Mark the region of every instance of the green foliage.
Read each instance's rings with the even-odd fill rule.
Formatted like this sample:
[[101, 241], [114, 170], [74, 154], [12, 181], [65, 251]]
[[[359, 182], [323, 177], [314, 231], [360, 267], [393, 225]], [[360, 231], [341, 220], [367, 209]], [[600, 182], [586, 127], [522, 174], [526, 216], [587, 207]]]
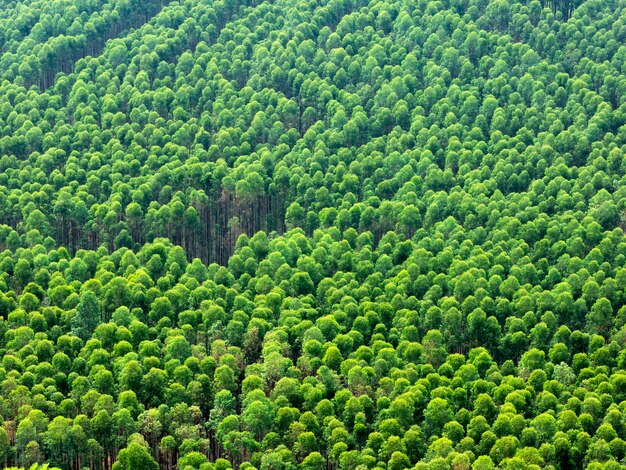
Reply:
[[46, 464], [34, 464], [24, 469], [24, 467], [20, 468], [16, 467], [6, 467], [6, 470], [61, 470], [55, 467], [51, 467]]
[[111, 470], [155, 470], [159, 468], [158, 464], [154, 460], [147, 449], [139, 443], [133, 442], [126, 448], [121, 450], [119, 453], [118, 459], [113, 466]]
[[384, 0], [183, 1], [0, 0], [0, 466], [26, 468], [93, 469], [314, 470], [621, 468], [626, 457], [626, 267], [626, 93], [624, 3], [493, 0], [453, 2]]

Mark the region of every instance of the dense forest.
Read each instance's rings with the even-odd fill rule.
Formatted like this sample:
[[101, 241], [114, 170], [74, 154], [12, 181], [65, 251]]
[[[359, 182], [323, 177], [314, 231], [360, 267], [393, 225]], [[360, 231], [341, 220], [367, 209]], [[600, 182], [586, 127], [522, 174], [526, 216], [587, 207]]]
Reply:
[[0, 0], [0, 466], [38, 470], [351, 470], [626, 469], [626, 0], [48, 0]]

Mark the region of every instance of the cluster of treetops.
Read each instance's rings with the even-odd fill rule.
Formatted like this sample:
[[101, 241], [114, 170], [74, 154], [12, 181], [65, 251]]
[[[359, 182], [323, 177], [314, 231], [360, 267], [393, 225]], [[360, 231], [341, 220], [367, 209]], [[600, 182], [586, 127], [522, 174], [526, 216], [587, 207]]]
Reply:
[[626, 459], [626, 240], [623, 217], [626, 199], [626, 1], [563, 2], [460, 0], [185, 0], [168, 2], [0, 0], [0, 329], [0, 463], [7, 467], [114, 470], [342, 470], [625, 469]]

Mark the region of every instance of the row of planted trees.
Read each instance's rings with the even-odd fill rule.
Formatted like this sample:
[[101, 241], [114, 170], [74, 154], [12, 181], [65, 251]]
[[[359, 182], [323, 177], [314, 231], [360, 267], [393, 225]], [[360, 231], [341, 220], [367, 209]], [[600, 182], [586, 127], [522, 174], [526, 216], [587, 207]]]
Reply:
[[[262, 3], [238, 9], [234, 4], [168, 6], [145, 26], [108, 44], [100, 57], [79, 61], [74, 74], [62, 76], [44, 93], [7, 83], [0, 114], [3, 184], [2, 220], [23, 235], [31, 228], [24, 217], [35, 209], [50, 215], [48, 227], [35, 227], [72, 251], [82, 248], [136, 246], [166, 235], [197, 258], [224, 263], [232, 252], [237, 235], [301, 226], [309, 233], [341, 219], [340, 226], [372, 231], [377, 239], [400, 223], [409, 234], [443, 215], [443, 197], [464, 198], [469, 206], [453, 215], [460, 221], [478, 212], [475, 196], [523, 198], [526, 193], [541, 194], [545, 188], [558, 201], [557, 211], [576, 210], [577, 201], [552, 190], [556, 186], [583, 196], [582, 204], [599, 193], [603, 228], [619, 225], [623, 129], [621, 60], [625, 49], [617, 47], [620, 23], [595, 39], [609, 48], [589, 48], [589, 60], [572, 53], [565, 57], [557, 44], [572, 41], [584, 22], [573, 19], [565, 26], [536, 3], [504, 5], [472, 5], [446, 16], [425, 4], [372, 6], [334, 2], [314, 7], [304, 23], [289, 25], [287, 19], [298, 14], [303, 5]], [[488, 18], [507, 16], [506, 30], [521, 43], [502, 36]], [[437, 31], [459, 32], [441, 38], [431, 33]], [[552, 212], [548, 195], [540, 211]], [[547, 40], [535, 43], [531, 30]], [[594, 6], [584, 4], [578, 16]]]
[[[626, 391], [623, 295], [615, 286], [626, 276], [619, 253], [605, 259], [603, 271], [592, 256], [539, 275], [521, 258], [500, 257], [497, 264], [486, 261], [490, 253], [468, 252], [455, 241], [463, 232], [460, 226], [448, 233], [442, 224], [435, 235], [413, 243], [389, 232], [375, 248], [371, 234], [348, 230], [342, 238], [337, 228], [316, 232], [311, 240], [300, 229], [270, 240], [263, 233], [240, 238], [228, 268], [187, 261], [183, 250], [164, 240], [145, 245], [137, 255], [128, 249], [81, 251], [74, 258], [64, 249], [50, 251], [40, 245], [2, 254], [3, 285], [0, 300], [3, 359], [1, 453], [6, 462], [27, 465], [44, 460], [64, 468], [152, 468], [224, 468], [253, 466], [257, 468], [345, 468], [355, 464], [382, 469], [449, 465], [480, 468], [520, 465], [530, 468], [582, 466], [605, 468], [624, 457], [626, 450], [622, 400]], [[619, 234], [605, 232], [604, 241]], [[531, 296], [540, 285], [544, 294]]]

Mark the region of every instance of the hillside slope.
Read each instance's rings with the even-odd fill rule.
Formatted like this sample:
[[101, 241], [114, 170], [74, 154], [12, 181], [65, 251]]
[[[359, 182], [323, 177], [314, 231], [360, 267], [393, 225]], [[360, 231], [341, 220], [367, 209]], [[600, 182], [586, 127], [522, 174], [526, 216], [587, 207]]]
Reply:
[[0, 462], [21, 467], [43, 462], [62, 469], [162, 469], [359, 470], [532, 468], [609, 469], [626, 467], [626, 2], [589, 0], [582, 3], [499, 0], [278, 0], [272, 1], [0, 0]]

